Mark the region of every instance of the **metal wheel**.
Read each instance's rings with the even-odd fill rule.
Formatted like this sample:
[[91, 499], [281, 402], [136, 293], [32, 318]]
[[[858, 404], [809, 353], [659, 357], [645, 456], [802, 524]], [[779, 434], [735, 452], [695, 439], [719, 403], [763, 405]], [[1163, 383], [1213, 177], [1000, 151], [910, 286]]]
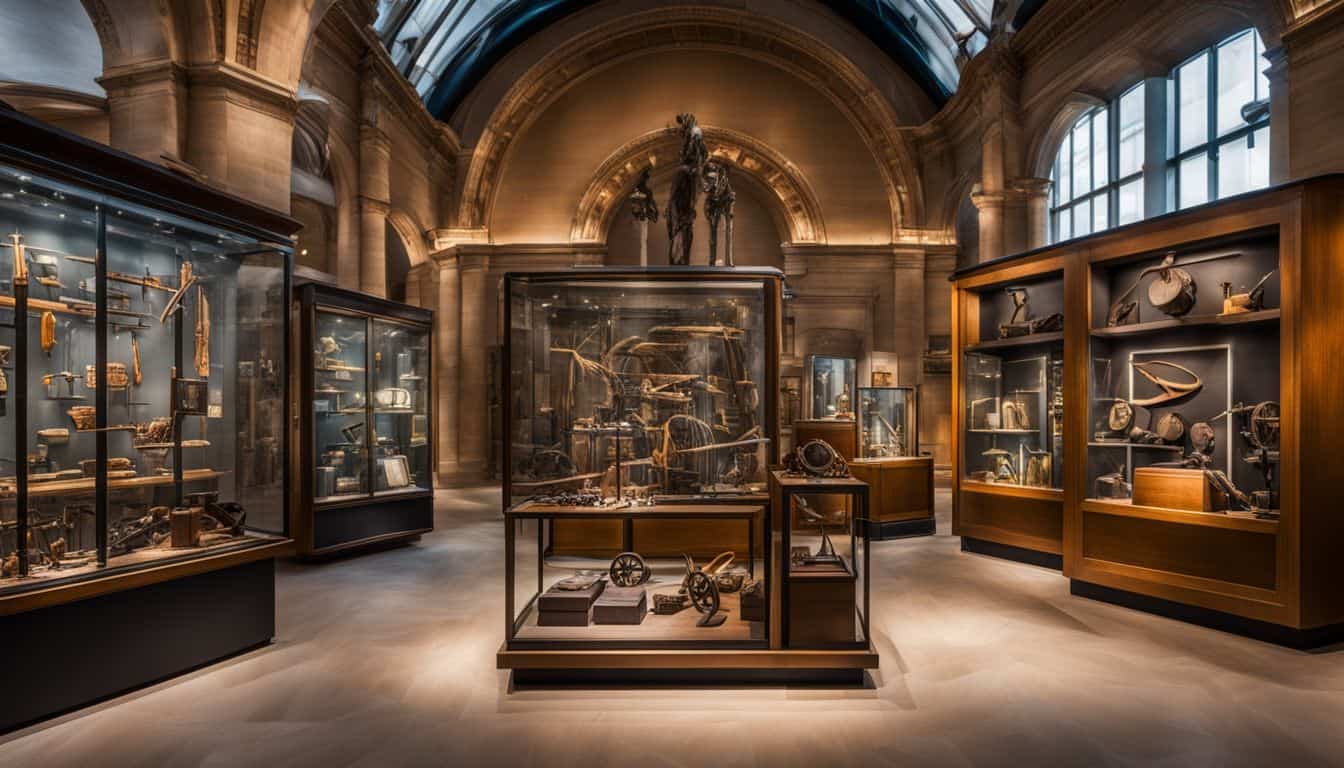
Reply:
[[645, 561], [639, 554], [631, 552], [624, 552], [614, 558], [609, 569], [609, 576], [614, 585], [624, 587], [633, 587], [647, 582], [651, 576], [651, 572]]
[[687, 588], [692, 604], [698, 612], [708, 615], [712, 615], [718, 611], [720, 606], [720, 598], [717, 586], [712, 578], [702, 571], [696, 571], [689, 576]]

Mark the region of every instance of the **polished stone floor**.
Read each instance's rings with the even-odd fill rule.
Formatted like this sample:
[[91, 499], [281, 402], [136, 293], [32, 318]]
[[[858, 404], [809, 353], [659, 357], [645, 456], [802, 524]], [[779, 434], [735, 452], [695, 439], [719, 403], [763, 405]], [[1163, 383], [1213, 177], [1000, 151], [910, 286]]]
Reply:
[[877, 544], [873, 551], [874, 630], [882, 666], [869, 689], [757, 688], [679, 688], [510, 691], [507, 675], [494, 669], [494, 654], [502, 639], [502, 537], [497, 491], [441, 492], [437, 531], [416, 545], [315, 566], [282, 564], [279, 579], [279, 637], [267, 648], [0, 740], [0, 766], [402, 766], [417, 765], [676, 766], [978, 765], [1179, 766], [1344, 765], [1344, 649], [1308, 655], [1069, 596], [1067, 580], [1048, 570], [961, 553], [947, 530], [948, 493], [939, 492], [939, 536]]

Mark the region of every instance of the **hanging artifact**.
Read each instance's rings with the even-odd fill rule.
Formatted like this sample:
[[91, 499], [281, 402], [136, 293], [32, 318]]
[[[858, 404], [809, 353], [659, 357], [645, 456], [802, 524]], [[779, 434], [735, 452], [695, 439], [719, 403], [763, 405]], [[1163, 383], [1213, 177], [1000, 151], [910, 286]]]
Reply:
[[210, 370], [209, 345], [210, 331], [209, 304], [203, 286], [198, 285], [195, 330], [195, 350], [194, 361], [197, 375], [202, 378], [208, 378]]
[[701, 189], [708, 152], [703, 139], [703, 131], [697, 124], [695, 116], [689, 112], [676, 116], [676, 123], [681, 134], [682, 144], [678, 166], [675, 172], [667, 206], [666, 219], [669, 241], [668, 261], [673, 265], [689, 265], [692, 242], [696, 203]]
[[132, 362], [132, 382], [137, 386], [141, 385], [143, 378], [141, 366], [140, 351], [137, 334], [131, 333]]
[[[1193, 396], [1202, 390], [1203, 383], [1199, 376], [1188, 368], [1172, 362], [1159, 360], [1132, 362], [1132, 368], [1162, 390], [1160, 394], [1147, 398], [1132, 400], [1131, 404], [1135, 406], [1148, 407], [1170, 403]], [[1149, 369], [1156, 366], [1165, 367], [1185, 373], [1192, 379], [1188, 382], [1175, 382], [1160, 376]]]
[[1195, 305], [1196, 284], [1188, 271], [1174, 265], [1175, 258], [1174, 254], [1168, 254], [1156, 271], [1158, 276], [1149, 284], [1147, 293], [1150, 303], [1161, 312], [1173, 317], [1179, 317], [1188, 313]]
[[169, 316], [179, 309], [189, 289], [197, 284], [198, 279], [193, 273], [191, 262], [184, 262], [180, 268], [180, 285], [170, 298], [160, 315], [159, 319], [161, 324], [165, 324]]
[[49, 310], [43, 312], [40, 319], [40, 341], [42, 350], [49, 358], [52, 350], [56, 344], [56, 323], [54, 314]]
[[1167, 412], [1158, 418], [1153, 431], [1160, 440], [1169, 444], [1179, 443], [1185, 434], [1185, 427], [1180, 415], [1174, 412]]

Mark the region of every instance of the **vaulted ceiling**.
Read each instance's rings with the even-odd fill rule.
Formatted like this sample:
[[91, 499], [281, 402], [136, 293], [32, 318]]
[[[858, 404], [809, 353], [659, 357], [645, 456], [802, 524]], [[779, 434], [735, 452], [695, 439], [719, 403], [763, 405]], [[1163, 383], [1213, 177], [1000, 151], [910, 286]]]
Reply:
[[[593, 4], [596, 0], [380, 0], [376, 29], [400, 71], [410, 80], [433, 113], [446, 120], [490, 68], [512, 49], [557, 19]], [[824, 0], [823, 4], [863, 33], [905, 70], [937, 106], [943, 104], [957, 88], [961, 67], [985, 46], [990, 32], [993, 0]]]

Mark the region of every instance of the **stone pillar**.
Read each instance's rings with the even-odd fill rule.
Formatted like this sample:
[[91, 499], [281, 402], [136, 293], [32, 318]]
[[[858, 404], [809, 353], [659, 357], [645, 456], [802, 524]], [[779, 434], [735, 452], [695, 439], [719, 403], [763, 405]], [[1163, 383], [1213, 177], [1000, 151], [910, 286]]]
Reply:
[[446, 484], [454, 480], [459, 473], [460, 411], [460, 358], [462, 307], [460, 287], [459, 262], [455, 252], [450, 251], [432, 256], [437, 263], [437, 301], [435, 319], [438, 410], [438, 474], [440, 483]]
[[1047, 178], [1028, 177], [1016, 179], [1013, 184], [1017, 192], [1022, 196], [1025, 207], [1025, 238], [1024, 249], [1029, 250], [1045, 246], [1048, 241], [1049, 213], [1049, 195], [1052, 182]]
[[894, 336], [893, 351], [897, 354], [898, 368], [898, 385], [917, 385], [925, 334], [925, 257], [923, 249], [898, 250], [893, 256], [893, 297], [894, 313], [893, 324]]
[[1004, 240], [1004, 195], [1000, 193], [990, 193], [977, 190], [971, 193], [971, 199], [978, 212], [979, 236], [979, 261], [984, 262], [1006, 255]]
[[204, 175], [209, 183], [248, 200], [284, 212], [290, 211], [292, 132], [298, 105], [295, 92], [248, 69], [225, 63], [191, 66], [187, 71], [190, 84], [189, 113], [185, 160]]
[[1270, 97], [1270, 139], [1269, 180], [1271, 184], [1280, 184], [1292, 178], [1290, 163], [1290, 119], [1289, 62], [1286, 50], [1282, 45], [1265, 52], [1264, 57], [1270, 64], [1265, 73], [1269, 81]]
[[112, 147], [155, 163], [163, 163], [163, 155], [184, 160], [187, 92], [186, 72], [183, 68], [169, 59], [108, 68], [98, 82], [106, 90], [109, 115], [109, 141]]
[[390, 208], [390, 140], [376, 125], [365, 123], [360, 127], [360, 254], [359, 289], [363, 292], [382, 297], [387, 295], [386, 272], [386, 239], [387, 218]]
[[483, 478], [489, 455], [489, 407], [487, 390], [490, 340], [485, 336], [491, 325], [487, 316], [489, 305], [489, 256], [485, 253], [460, 252], [458, 257], [461, 301], [459, 394], [458, 424], [459, 430], [458, 454], [459, 472], [464, 477]]

